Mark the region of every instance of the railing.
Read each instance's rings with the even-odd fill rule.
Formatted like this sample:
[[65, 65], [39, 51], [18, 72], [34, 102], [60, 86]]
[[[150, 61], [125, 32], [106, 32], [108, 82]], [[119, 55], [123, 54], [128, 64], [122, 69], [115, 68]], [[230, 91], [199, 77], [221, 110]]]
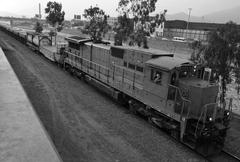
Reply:
[[109, 68], [105, 66], [89, 60], [77, 55], [71, 52], [66, 52], [68, 55], [68, 59], [67, 59], [70, 64], [83, 71], [103, 81], [108, 84], [111, 84], [118, 87], [123, 89], [125, 87], [122, 86], [126, 85], [125, 88], [133, 94], [135, 93], [135, 90], [140, 90], [138, 86], [138, 85], [142, 86], [143, 82], [143, 74], [139, 74], [138, 72], [134, 71], [134, 72], [115, 64], [111, 64]]
[[219, 105], [222, 105], [223, 106], [223, 110], [227, 110], [230, 114], [229, 113], [230, 117], [231, 120], [232, 115], [232, 103], [233, 99], [231, 98], [227, 98], [224, 103], [220, 103], [220, 98], [219, 101]]
[[176, 113], [180, 114], [181, 119], [183, 118], [181, 117], [186, 117], [186, 119], [189, 115], [190, 111], [190, 107], [191, 101], [183, 97], [181, 90], [177, 87], [173, 85], [168, 84], [170, 85], [169, 86], [168, 99], [174, 100], [174, 101], [175, 104], [174, 109]]
[[[135, 78], [135, 83], [142, 84], [143, 82], [143, 74], [139, 74], [137, 71], [131, 71], [122, 67], [118, 65], [114, 64], [110, 65], [113, 67], [109, 68], [107, 67], [99, 64], [97, 63], [86, 59], [71, 52], [65, 52], [69, 55], [69, 59], [73, 66], [74, 65], [77, 63], [79, 63], [86, 67], [86, 68], [95, 70], [94, 66], [102, 67], [100, 68], [106, 69], [110, 71], [109, 76], [115, 77], [116, 75], [124, 77], [124, 79], [127, 79], [131, 81], [134, 81], [134, 76]], [[108, 76], [105, 74], [104, 74], [104, 75]]]
[[[205, 126], [206, 121], [207, 117], [212, 118], [212, 121], [215, 121], [216, 117], [217, 109], [217, 103], [208, 103], [210, 104], [206, 104], [203, 106], [201, 114], [198, 120], [197, 125], [195, 129], [195, 136], [197, 135], [197, 131], [199, 128], [199, 123], [201, 122], [203, 123], [200, 133], [201, 133]], [[211, 109], [211, 112], [209, 112], [209, 109]], [[210, 116], [207, 116], [208, 115]]]
[[[94, 62], [77, 55], [71, 52], [65, 52], [69, 55], [67, 60], [70, 64], [83, 71], [91, 75], [104, 82], [113, 86], [118, 89], [121, 89], [128, 94], [132, 95], [136, 97], [140, 95], [142, 90], [141, 87], [143, 84], [143, 74], [137, 73], [139, 72], [129, 70], [125, 68], [115, 64], [110, 64], [111, 67], [107, 67]], [[181, 119], [184, 117], [187, 119], [190, 113], [190, 107], [191, 101], [183, 97], [181, 90], [177, 87], [172, 85], [169, 85], [169, 87], [168, 99], [170, 98], [169, 96], [173, 95], [174, 96], [170, 99], [173, 100], [175, 104], [174, 108], [175, 112], [179, 114]], [[151, 94], [153, 95], [161, 98], [162, 97], [155, 94]]]

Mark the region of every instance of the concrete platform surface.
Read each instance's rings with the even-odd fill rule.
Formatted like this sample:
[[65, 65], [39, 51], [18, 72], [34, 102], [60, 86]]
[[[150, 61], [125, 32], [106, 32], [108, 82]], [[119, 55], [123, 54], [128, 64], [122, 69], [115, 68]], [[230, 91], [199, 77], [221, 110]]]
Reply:
[[1, 48], [0, 49], [0, 161], [3, 162], [57, 162], [62, 161], [59, 156], [55, 148], [42, 125], [31, 104], [26, 95], [24, 90], [7, 60]]

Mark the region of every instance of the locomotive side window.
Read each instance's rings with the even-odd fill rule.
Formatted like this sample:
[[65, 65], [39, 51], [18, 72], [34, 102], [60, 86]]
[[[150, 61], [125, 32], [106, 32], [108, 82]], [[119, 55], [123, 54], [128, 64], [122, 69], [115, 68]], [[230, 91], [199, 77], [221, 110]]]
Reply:
[[171, 77], [171, 83], [170, 81], [171, 85], [175, 85], [176, 83], [177, 76], [176, 72], [174, 72]]
[[75, 43], [69, 42], [69, 47], [74, 49], [79, 50], [79, 45]]
[[143, 72], [143, 67], [139, 66], [136, 66], [136, 70], [140, 72]]
[[135, 70], [135, 65], [130, 63], [128, 63], [128, 68]]
[[162, 72], [161, 71], [152, 69], [151, 72], [151, 79], [154, 83], [159, 84], [161, 85], [162, 81]]
[[124, 61], [124, 66], [127, 67], [127, 65], [128, 65], [126, 61]]
[[125, 61], [124, 62], [124, 67], [128, 68], [135, 71], [135, 70], [139, 72], [143, 72], [143, 67], [141, 66], [136, 65], [131, 63], [129, 63]]

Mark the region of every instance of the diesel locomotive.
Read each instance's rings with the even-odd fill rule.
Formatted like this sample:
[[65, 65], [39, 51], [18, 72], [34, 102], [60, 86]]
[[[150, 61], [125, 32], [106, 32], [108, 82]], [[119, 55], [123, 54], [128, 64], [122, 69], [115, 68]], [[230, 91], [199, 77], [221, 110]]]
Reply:
[[111, 95], [122, 103], [126, 103], [134, 113], [139, 113], [146, 117], [149, 121], [155, 124], [169, 133], [175, 138], [194, 149], [198, 152], [207, 156], [219, 152], [223, 148], [226, 135], [229, 124], [230, 116], [230, 111], [220, 107], [217, 102], [218, 96], [218, 84], [210, 81], [211, 74], [211, 70], [195, 64], [188, 60], [175, 57], [172, 54], [165, 51], [150, 49], [142, 49], [137, 47], [115, 46], [104, 44], [95, 44], [89, 39], [74, 36], [65, 39], [68, 41], [68, 46], [64, 52], [65, 56], [64, 63], [64, 67], [79, 75], [85, 76], [90, 81]]
[[220, 107], [218, 103], [218, 95], [219, 87], [217, 83], [211, 80], [211, 69], [195, 64], [189, 60], [176, 57], [171, 53], [164, 51], [152, 49], [144, 49], [136, 47], [122, 46], [114, 46], [107, 42], [95, 43], [90, 39], [73, 36], [65, 38], [67, 44], [57, 46], [55, 52], [52, 52], [45, 47], [47, 42], [41, 44], [41, 40], [49, 41], [52, 39], [40, 35], [38, 43], [28, 38], [30, 34], [24, 34], [5, 27], [0, 28], [4, 30], [24, 43], [33, 47], [51, 61], [56, 62], [72, 73], [83, 78], [103, 91], [110, 95], [121, 103], [127, 105], [132, 112], [140, 114], [146, 118], [150, 122], [164, 130], [172, 136], [201, 154], [205, 156], [216, 154], [222, 150], [229, 125], [231, 112], [227, 107]]

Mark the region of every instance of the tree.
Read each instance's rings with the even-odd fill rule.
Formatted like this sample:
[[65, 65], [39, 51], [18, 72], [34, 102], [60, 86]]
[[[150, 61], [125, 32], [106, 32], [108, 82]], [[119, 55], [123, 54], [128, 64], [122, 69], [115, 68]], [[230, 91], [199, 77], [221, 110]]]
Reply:
[[105, 12], [97, 6], [95, 7], [90, 6], [90, 8], [84, 10], [84, 12], [83, 16], [87, 19], [89, 20], [89, 22], [85, 27], [83, 31], [83, 33], [88, 34], [90, 35], [92, 40], [95, 42], [101, 42], [102, 40], [102, 39], [107, 32], [109, 28], [109, 26], [107, 23], [107, 19], [109, 16], [105, 14]]
[[51, 24], [52, 26], [57, 28], [58, 32], [59, 31], [62, 29], [65, 13], [66, 12], [62, 11], [62, 4], [60, 3], [54, 2], [56, 1], [52, 2], [50, 0], [47, 4], [47, 7], [45, 9], [45, 13], [48, 14], [46, 18], [47, 22]]
[[[156, 14], [156, 16], [155, 16], [153, 21], [151, 21], [151, 33], [153, 33], [154, 32], [156, 27], [162, 26], [164, 29], [164, 24], [166, 21], [166, 16], [167, 10], [166, 9], [160, 14]], [[158, 33], [157, 34], [158, 36]]]
[[[161, 13], [159, 18], [156, 19], [156, 22], [158, 25], [164, 23], [162, 22], [166, 22], [166, 16], [167, 10], [165, 9], [163, 13]], [[157, 16], [156, 15], [156, 17], [157, 17]]]
[[123, 15], [118, 17], [118, 21], [114, 28], [113, 29], [116, 33], [114, 37], [114, 44], [117, 45], [122, 45], [122, 42], [124, 42], [128, 40], [128, 38], [133, 31], [133, 22], [129, 19], [131, 18], [128, 18], [126, 14]]
[[236, 90], [237, 88], [237, 93], [239, 96], [240, 92], [240, 67], [236, 67], [234, 70], [236, 81], [235, 79], [235, 83], [237, 84]]
[[132, 36], [129, 36], [133, 39], [132, 42], [133, 44], [136, 43], [139, 45], [137, 46], [141, 46], [142, 42], [144, 48], [148, 48], [147, 41], [147, 37], [145, 37], [149, 34], [151, 25], [149, 22], [150, 19], [149, 14], [155, 11], [155, 5], [157, 1], [158, 0], [120, 0], [119, 4], [118, 5], [118, 10], [120, 14], [132, 15], [133, 16], [134, 24], [134, 32]]
[[43, 29], [42, 24], [41, 23], [37, 21], [34, 28], [36, 33], [42, 33]]
[[236, 80], [237, 88], [236, 86], [237, 90], [237, 93], [239, 96], [240, 92], [240, 43], [237, 44], [237, 49], [235, 55], [235, 67], [234, 71]]
[[216, 31], [211, 32], [210, 34], [209, 41], [207, 47], [205, 51], [204, 57], [207, 62], [208, 66], [213, 69], [217, 77], [221, 75], [221, 81], [220, 79], [221, 87], [221, 97], [220, 99], [221, 103], [225, 103], [226, 90], [226, 86], [230, 81], [231, 80], [230, 75], [230, 71], [231, 73], [233, 63], [237, 61], [236, 60], [237, 52], [239, 55], [239, 45], [240, 33], [236, 24], [232, 22], [229, 22]]
[[191, 55], [191, 56], [190, 60], [198, 64], [204, 64], [205, 60], [204, 62], [204, 53], [206, 46], [203, 45], [201, 41], [193, 41], [193, 42], [189, 44], [189, 46], [193, 51]]

